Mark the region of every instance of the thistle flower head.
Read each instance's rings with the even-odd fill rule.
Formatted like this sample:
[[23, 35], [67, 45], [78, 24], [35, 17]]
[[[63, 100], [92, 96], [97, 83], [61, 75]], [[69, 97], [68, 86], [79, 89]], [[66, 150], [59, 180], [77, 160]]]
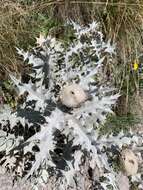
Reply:
[[60, 99], [63, 105], [67, 106], [68, 107], [75, 108], [73, 107], [78, 107], [87, 100], [89, 99], [89, 94], [83, 90], [84, 89], [79, 86], [81, 85], [74, 84], [70, 84], [72, 85], [67, 85], [61, 90]]

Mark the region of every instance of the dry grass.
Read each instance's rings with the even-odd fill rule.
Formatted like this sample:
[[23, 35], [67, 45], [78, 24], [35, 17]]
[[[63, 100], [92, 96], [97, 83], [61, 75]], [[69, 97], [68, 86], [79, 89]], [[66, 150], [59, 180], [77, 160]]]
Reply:
[[[52, 15], [54, 7], [49, 7], [49, 1], [44, 0], [39, 1], [35, 0], [31, 1], [29, 0], [25, 1], [15, 0], [1, 0], [0, 13], [0, 80], [2, 80], [7, 79], [8, 73], [13, 72], [17, 74], [20, 72], [23, 72], [23, 66], [21, 61], [18, 56], [16, 51], [16, 47], [18, 47], [22, 48], [26, 50], [34, 45], [36, 40], [35, 39], [39, 34], [40, 30], [42, 26], [41, 26], [45, 21], [38, 20], [38, 15], [39, 13], [45, 15]], [[47, 7], [49, 8], [47, 12]], [[46, 25], [42, 27], [47, 27]]]
[[33, 43], [33, 34], [31, 30], [33, 23], [31, 23], [30, 18], [30, 11], [29, 7], [23, 6], [16, 2], [18, 1], [3, 0], [2, 2], [1, 0], [0, 13], [0, 78], [1, 80], [5, 78], [8, 72], [14, 72], [18, 73], [22, 67], [21, 68], [21, 63], [17, 56], [16, 51], [16, 47], [21, 47], [25, 48], [30, 43], [28, 42]]

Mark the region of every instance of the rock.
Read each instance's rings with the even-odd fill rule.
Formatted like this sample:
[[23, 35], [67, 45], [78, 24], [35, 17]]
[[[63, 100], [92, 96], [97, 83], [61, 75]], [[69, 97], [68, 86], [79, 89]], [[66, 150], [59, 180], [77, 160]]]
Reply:
[[130, 188], [129, 181], [128, 177], [124, 175], [121, 173], [117, 176], [117, 179], [119, 190], [129, 190]]

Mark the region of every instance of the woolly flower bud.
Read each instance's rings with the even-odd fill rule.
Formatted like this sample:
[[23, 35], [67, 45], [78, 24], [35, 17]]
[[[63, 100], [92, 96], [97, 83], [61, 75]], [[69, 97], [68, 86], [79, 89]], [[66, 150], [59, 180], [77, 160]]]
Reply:
[[127, 176], [135, 175], [137, 173], [138, 169], [138, 162], [137, 158], [133, 152], [132, 150], [128, 149], [124, 149], [121, 154], [122, 155], [121, 160], [122, 163], [126, 174], [127, 174]]
[[70, 84], [72, 85], [67, 85], [64, 87], [63, 88], [61, 91], [60, 98], [62, 104], [68, 107], [73, 108], [79, 107], [80, 105], [90, 98], [90, 96], [77, 84]]

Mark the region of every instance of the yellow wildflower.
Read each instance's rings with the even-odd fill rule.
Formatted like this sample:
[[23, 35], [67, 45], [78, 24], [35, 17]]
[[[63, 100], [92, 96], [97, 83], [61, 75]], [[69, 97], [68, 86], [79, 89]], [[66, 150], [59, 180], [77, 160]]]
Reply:
[[134, 60], [133, 69], [134, 71], [138, 70], [139, 66], [139, 62], [138, 59], [136, 59]]

